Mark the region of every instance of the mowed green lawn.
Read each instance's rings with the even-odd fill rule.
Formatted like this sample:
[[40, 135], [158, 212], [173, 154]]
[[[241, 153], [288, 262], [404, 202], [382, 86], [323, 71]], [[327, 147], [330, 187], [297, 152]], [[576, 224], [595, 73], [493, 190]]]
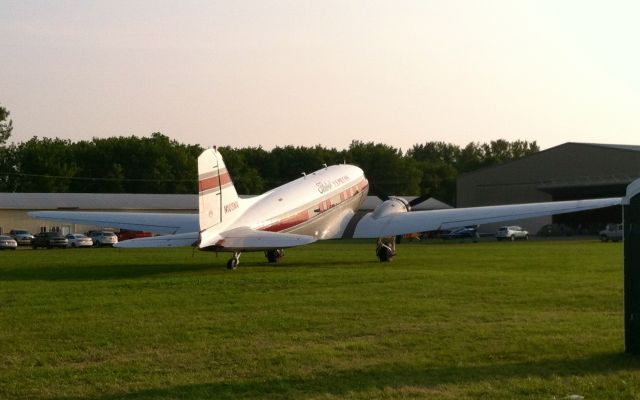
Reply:
[[0, 399], [185, 399], [300, 398], [313, 399], [425, 398], [432, 399], [561, 399], [576, 394], [588, 399], [640, 398], [640, 361], [623, 353], [622, 244], [591, 241], [536, 241], [509, 243], [402, 243], [398, 258], [384, 265], [375, 260], [373, 242], [324, 242], [288, 251], [281, 265], [267, 265], [261, 253], [243, 254], [238, 271], [227, 271], [224, 266], [229, 255], [194, 252], [190, 249], [142, 250], [106, 249], [0, 251]]

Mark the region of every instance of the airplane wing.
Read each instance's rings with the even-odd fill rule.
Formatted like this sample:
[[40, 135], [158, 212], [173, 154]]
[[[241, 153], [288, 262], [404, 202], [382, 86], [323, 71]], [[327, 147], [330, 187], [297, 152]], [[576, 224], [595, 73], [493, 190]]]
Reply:
[[33, 211], [27, 213], [31, 217], [40, 219], [99, 226], [107, 228], [117, 228], [133, 230], [148, 231], [156, 233], [169, 234], [176, 234], [192, 232], [199, 232], [198, 214], [160, 213], [124, 212], [86, 212], [64, 211]]
[[174, 234], [128, 240], [117, 243], [114, 247], [125, 248], [177, 247], [183, 247], [195, 245], [201, 239], [199, 247], [203, 249], [209, 248], [218, 251], [256, 251], [272, 249], [279, 249], [303, 245], [314, 242], [318, 239], [312, 236], [254, 230], [247, 227], [241, 227], [221, 233], [204, 231], [200, 239], [198, 232], [193, 232], [181, 234]]
[[357, 224], [353, 233], [353, 238], [375, 238], [400, 235], [410, 233], [427, 231], [514, 220], [581, 211], [618, 205], [622, 202], [621, 198], [600, 199], [521, 204], [478, 207], [395, 213], [375, 218], [373, 213], [365, 214]]
[[138, 238], [122, 241], [115, 244], [114, 247], [123, 248], [147, 248], [170, 247], [186, 247], [196, 245], [199, 239], [199, 235], [198, 232], [187, 232], [189, 233], [177, 234], [172, 234], [142, 238]]
[[286, 248], [304, 245], [317, 241], [317, 238], [312, 236], [278, 232], [260, 231], [245, 227], [240, 227], [225, 232], [209, 234], [206, 230], [202, 234], [202, 239], [200, 245], [200, 249], [205, 249], [210, 247], [224, 251], [254, 251]]

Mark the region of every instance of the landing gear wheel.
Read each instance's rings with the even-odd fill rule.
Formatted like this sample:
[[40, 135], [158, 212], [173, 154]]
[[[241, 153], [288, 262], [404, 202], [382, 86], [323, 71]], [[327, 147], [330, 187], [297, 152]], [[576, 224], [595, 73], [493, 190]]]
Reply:
[[241, 254], [240, 252], [235, 252], [233, 257], [227, 262], [227, 269], [233, 270], [236, 269], [239, 263], [239, 259]]
[[380, 262], [388, 262], [392, 261], [392, 260], [395, 255], [395, 253], [389, 247], [385, 246], [379, 246], [376, 250], [376, 254]]
[[273, 249], [265, 251], [265, 255], [269, 263], [276, 263], [280, 261], [280, 260], [284, 255], [284, 250], [282, 249]]
[[396, 241], [396, 237], [380, 237], [377, 243], [376, 254], [378, 258], [381, 262], [390, 262], [396, 254], [395, 247]]

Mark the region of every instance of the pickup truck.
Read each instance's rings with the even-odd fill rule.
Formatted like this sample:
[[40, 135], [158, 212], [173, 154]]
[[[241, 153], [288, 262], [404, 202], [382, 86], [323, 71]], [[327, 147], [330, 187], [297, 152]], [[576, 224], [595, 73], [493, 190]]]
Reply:
[[602, 242], [606, 242], [610, 241], [617, 242], [623, 240], [623, 224], [608, 224], [605, 229], [599, 232], [599, 235]]

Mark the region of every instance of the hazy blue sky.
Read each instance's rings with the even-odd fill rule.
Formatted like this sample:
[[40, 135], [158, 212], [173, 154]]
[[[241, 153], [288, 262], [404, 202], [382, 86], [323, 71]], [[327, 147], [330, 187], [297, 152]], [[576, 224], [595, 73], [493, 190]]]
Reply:
[[459, 144], [502, 138], [536, 140], [544, 149], [567, 141], [640, 144], [640, 1], [470, 1], [313, 1], [49, 1], [3, 0], [0, 9], [0, 103], [10, 110], [15, 126], [13, 141], [24, 141], [35, 135], [78, 139], [135, 134], [142, 137], [158, 130], [180, 142], [231, 146], [321, 145], [344, 148], [354, 139], [387, 143], [406, 149], [416, 143], [438, 140]]

